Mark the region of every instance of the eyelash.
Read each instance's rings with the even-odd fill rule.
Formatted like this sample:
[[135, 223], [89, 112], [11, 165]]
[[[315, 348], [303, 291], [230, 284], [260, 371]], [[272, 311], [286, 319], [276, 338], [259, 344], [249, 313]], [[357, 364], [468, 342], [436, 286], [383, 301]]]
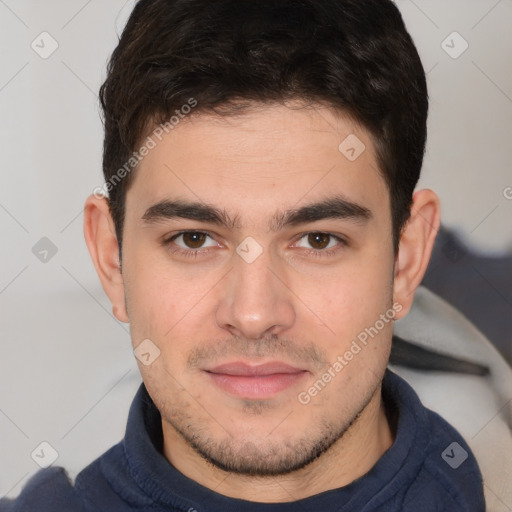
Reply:
[[[326, 235], [336, 240], [339, 244], [333, 249], [329, 249], [319, 250], [311, 249], [307, 251], [307, 255], [309, 255], [320, 258], [330, 257], [335, 255], [343, 248], [348, 246], [348, 242], [343, 238], [328, 232], [316, 231], [308, 231], [310, 232], [303, 233], [297, 238], [296, 242], [300, 241], [301, 239], [310, 234], [319, 234]], [[193, 233], [203, 234], [213, 239], [214, 237], [209, 233], [205, 231], [185, 230], [174, 234], [164, 239], [162, 245], [168, 248], [175, 239], [182, 235]], [[187, 250], [179, 248], [173, 248], [170, 253], [192, 258], [197, 258], [201, 253], [208, 252], [208, 248], [204, 250], [200, 249], [191, 249]]]

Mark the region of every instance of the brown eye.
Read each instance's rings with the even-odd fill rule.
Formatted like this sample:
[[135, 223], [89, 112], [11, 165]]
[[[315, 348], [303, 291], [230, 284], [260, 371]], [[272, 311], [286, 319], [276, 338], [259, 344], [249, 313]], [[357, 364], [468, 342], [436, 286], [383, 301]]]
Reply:
[[182, 238], [184, 243], [188, 248], [197, 249], [201, 247], [205, 242], [207, 236], [205, 233], [195, 232], [182, 233]]
[[184, 231], [170, 236], [161, 242], [168, 252], [179, 257], [190, 257], [197, 258], [200, 256], [208, 257], [213, 255], [212, 251], [222, 248], [208, 232], [193, 231]]
[[324, 233], [310, 233], [308, 236], [308, 242], [311, 246], [313, 248], [317, 250], [321, 250], [326, 248], [329, 244], [331, 238], [332, 238], [330, 234]]
[[340, 236], [334, 235], [328, 232], [310, 232], [305, 234], [295, 243], [295, 247], [299, 247], [307, 250], [308, 256], [321, 257], [329, 257], [337, 255], [339, 251], [348, 246], [348, 243], [342, 238]]

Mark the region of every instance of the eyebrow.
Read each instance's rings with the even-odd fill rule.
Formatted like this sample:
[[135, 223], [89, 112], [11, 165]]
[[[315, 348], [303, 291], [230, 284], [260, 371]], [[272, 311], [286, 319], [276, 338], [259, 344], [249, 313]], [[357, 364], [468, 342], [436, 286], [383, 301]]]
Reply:
[[[362, 223], [369, 221], [373, 216], [371, 210], [366, 207], [336, 195], [318, 202], [276, 213], [269, 222], [269, 231], [278, 231], [288, 226], [293, 226], [328, 219], [342, 219]], [[241, 225], [239, 216], [230, 216], [226, 210], [207, 204], [199, 202], [192, 202], [176, 199], [178, 200], [163, 200], [149, 207], [142, 216], [142, 220], [148, 224], [174, 219], [187, 219], [217, 225], [229, 229], [240, 229]]]

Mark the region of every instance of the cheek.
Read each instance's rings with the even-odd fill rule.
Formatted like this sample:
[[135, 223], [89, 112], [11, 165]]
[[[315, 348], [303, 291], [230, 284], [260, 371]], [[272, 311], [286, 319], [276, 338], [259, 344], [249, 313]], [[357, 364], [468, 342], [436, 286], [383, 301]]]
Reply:
[[134, 345], [144, 338], [159, 340], [171, 329], [184, 299], [184, 283], [176, 276], [172, 275], [162, 262], [157, 260], [150, 251], [145, 251], [137, 247], [130, 252], [126, 251], [129, 255], [123, 265], [123, 270], [130, 326]]
[[130, 321], [130, 327], [133, 346], [137, 346], [143, 339], [150, 339], [157, 345], [165, 360], [173, 362], [173, 366], [180, 366], [197, 340], [208, 339], [212, 326], [214, 306], [211, 300], [214, 295], [211, 291], [218, 280], [218, 276], [213, 274], [194, 274], [178, 266], [172, 266], [160, 257], [156, 258], [139, 250], [127, 264], [125, 270], [125, 283]]
[[[326, 326], [327, 339], [323, 342], [332, 360], [349, 349], [352, 342], [359, 337], [364, 340], [365, 334], [369, 328], [376, 339], [385, 340], [391, 337], [392, 321], [395, 313], [392, 309], [392, 261], [369, 257], [360, 259], [352, 265], [340, 268], [329, 274], [329, 279], [325, 279], [322, 287], [308, 285], [309, 291], [304, 290], [308, 304], [317, 316]], [[371, 352], [366, 351], [366, 357], [380, 349], [386, 350], [386, 343], [373, 344]], [[377, 323], [378, 336], [371, 328]], [[382, 324], [381, 315], [386, 315], [384, 324]]]
[[[371, 271], [361, 268], [358, 272], [334, 274], [322, 293], [310, 299], [324, 306], [321, 318], [329, 328], [328, 335], [320, 337], [310, 330], [310, 337], [325, 350], [329, 364], [315, 375], [305, 393], [319, 409], [332, 406], [336, 411], [343, 411], [348, 417], [369, 397], [368, 393], [378, 385], [386, 368], [391, 346], [393, 319], [396, 313], [393, 308], [390, 269], [385, 273], [382, 269]], [[316, 395], [313, 400], [311, 393]]]

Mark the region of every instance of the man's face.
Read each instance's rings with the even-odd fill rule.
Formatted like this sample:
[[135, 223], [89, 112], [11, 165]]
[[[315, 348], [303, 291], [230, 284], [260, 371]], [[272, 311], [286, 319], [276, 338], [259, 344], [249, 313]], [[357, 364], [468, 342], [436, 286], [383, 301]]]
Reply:
[[[335, 442], [379, 391], [390, 348], [393, 311], [393, 250], [389, 192], [377, 168], [374, 148], [368, 133], [346, 117], [340, 118], [327, 109], [291, 109], [284, 106], [267, 106], [238, 117], [211, 117], [202, 114], [182, 120], [143, 160], [127, 193], [123, 248], [123, 274], [127, 309], [134, 348], [147, 338], [161, 353], [149, 366], [138, 362], [144, 382], [162, 416], [164, 435], [173, 433], [213, 463], [226, 470], [263, 475], [281, 473], [300, 468]], [[354, 135], [367, 147], [354, 161], [361, 148]]]

